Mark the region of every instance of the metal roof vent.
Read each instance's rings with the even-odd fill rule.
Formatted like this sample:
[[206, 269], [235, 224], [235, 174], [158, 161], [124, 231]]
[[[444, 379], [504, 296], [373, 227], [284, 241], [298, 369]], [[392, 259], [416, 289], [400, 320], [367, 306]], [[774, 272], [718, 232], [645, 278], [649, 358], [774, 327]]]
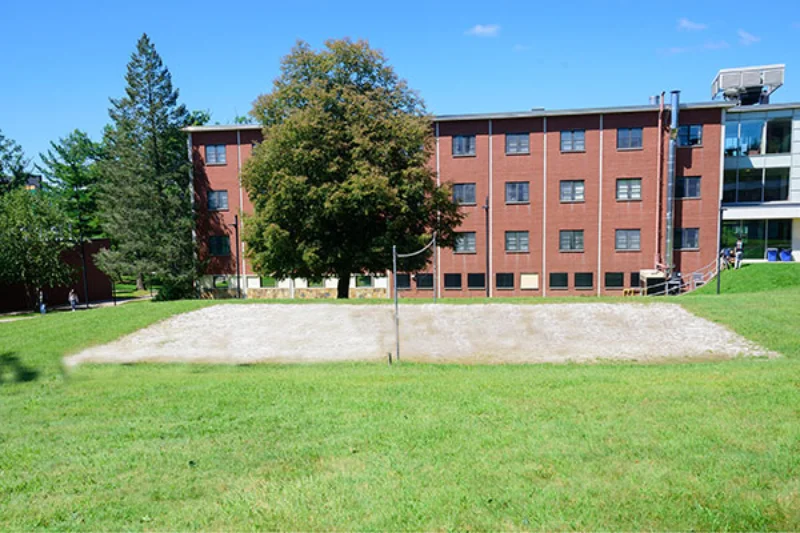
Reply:
[[721, 92], [726, 100], [735, 101], [740, 105], [769, 104], [769, 96], [784, 83], [785, 64], [774, 65], [736, 68], [719, 70], [712, 84], [712, 99], [717, 98]]

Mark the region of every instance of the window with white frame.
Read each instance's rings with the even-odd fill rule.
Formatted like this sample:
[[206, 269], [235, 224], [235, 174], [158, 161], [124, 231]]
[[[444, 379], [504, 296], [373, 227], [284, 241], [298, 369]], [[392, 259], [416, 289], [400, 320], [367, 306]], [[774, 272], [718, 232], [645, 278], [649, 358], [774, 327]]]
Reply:
[[529, 231], [507, 231], [505, 234], [505, 250], [508, 252], [512, 252], [516, 253], [521, 252], [529, 252]]
[[515, 203], [529, 203], [529, 182], [506, 182], [505, 187], [505, 191], [506, 203], [512, 204]]
[[506, 146], [506, 155], [528, 154], [530, 153], [529, 144], [529, 133], [510, 133], [505, 136]]
[[616, 199], [619, 201], [630, 201], [641, 200], [641, 185], [642, 181], [641, 178], [623, 178], [617, 179], [616, 194]]
[[207, 206], [209, 211], [213, 211], [228, 210], [228, 191], [224, 190], [214, 191], [213, 190], [208, 192], [208, 201]]
[[640, 231], [639, 229], [617, 229], [615, 236], [615, 244], [616, 250], [625, 251], [639, 251], [641, 246]]
[[562, 130], [560, 134], [560, 146], [561, 152], [585, 152], [585, 130], [581, 129], [579, 130]]
[[456, 234], [454, 253], [474, 253], [476, 250], [476, 232], [461, 232]]
[[585, 197], [585, 187], [584, 180], [564, 180], [560, 182], [560, 201], [565, 203], [572, 202], [583, 202]]
[[584, 251], [584, 230], [561, 230], [559, 234], [559, 250], [565, 252]]
[[223, 143], [218, 145], [206, 145], [206, 165], [222, 165], [226, 164], [226, 147]]
[[476, 183], [460, 183], [453, 185], [453, 196], [454, 202], [460, 205], [476, 205]]
[[476, 152], [476, 135], [457, 135], [452, 137], [452, 156], [474, 156]]

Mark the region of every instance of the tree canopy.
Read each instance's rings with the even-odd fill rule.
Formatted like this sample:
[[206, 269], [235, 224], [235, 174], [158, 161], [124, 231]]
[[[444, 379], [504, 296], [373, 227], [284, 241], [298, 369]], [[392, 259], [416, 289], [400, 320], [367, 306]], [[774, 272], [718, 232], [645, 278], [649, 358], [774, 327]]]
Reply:
[[74, 236], [69, 219], [55, 196], [43, 191], [30, 191], [23, 188], [18, 188], [0, 197], [0, 283], [9, 284], [24, 284], [30, 304], [34, 304], [38, 290], [68, 283], [73, 272], [71, 267], [62, 261], [62, 253], [74, 246]]
[[42, 164], [37, 166], [48, 182], [48, 186], [64, 203], [65, 209], [81, 239], [89, 239], [100, 234], [97, 203], [97, 193], [99, 174], [97, 162], [101, 155], [101, 147], [90, 139], [87, 134], [79, 130], [75, 130], [66, 137], [50, 143], [51, 147], [46, 154], [40, 154]]
[[0, 129], [0, 194], [25, 185], [29, 175], [28, 169], [30, 164], [30, 160], [25, 155], [21, 146], [11, 139], [4, 136]]
[[106, 130], [104, 159], [100, 162], [101, 183], [99, 200], [101, 226], [111, 239], [112, 249], [98, 253], [98, 265], [111, 275], [135, 275], [141, 287], [144, 275], [156, 276], [162, 283], [161, 297], [174, 298], [192, 295], [197, 266], [193, 237], [194, 221], [192, 204], [190, 168], [187, 160], [186, 135], [180, 130], [192, 121], [205, 120], [207, 115], [189, 113], [184, 105], [178, 103], [179, 93], [173, 87], [170, 73], [147, 35], [142, 35], [127, 67], [125, 96], [112, 100], [109, 112], [112, 123]]
[[[244, 169], [244, 184], [254, 205], [255, 214], [245, 220], [245, 237], [256, 271], [281, 278], [300, 277], [315, 279], [331, 275], [339, 278], [338, 296], [346, 298], [351, 274], [383, 273], [392, 266], [392, 245], [402, 252], [415, 250], [427, 244], [435, 231], [439, 246], [452, 246], [462, 216], [452, 201], [449, 185], [439, 186], [430, 164], [433, 146], [432, 123], [421, 98], [398, 77], [382, 53], [362, 41], [331, 40], [318, 52], [301, 41], [282, 62], [281, 74], [270, 93], [259, 96], [251, 113], [263, 126], [264, 139]], [[423, 254], [405, 261], [404, 270], [423, 269], [431, 254]]]

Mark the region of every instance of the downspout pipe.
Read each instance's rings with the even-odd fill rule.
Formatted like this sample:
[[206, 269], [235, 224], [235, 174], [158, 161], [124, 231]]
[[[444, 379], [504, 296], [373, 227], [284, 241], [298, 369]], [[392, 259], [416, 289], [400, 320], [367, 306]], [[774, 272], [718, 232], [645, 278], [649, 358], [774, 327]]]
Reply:
[[665, 229], [666, 244], [665, 249], [665, 265], [667, 273], [667, 278], [671, 277], [674, 266], [673, 258], [674, 238], [674, 198], [676, 174], [676, 152], [678, 137], [680, 96], [680, 91], [674, 89], [671, 93], [670, 120], [670, 131], [668, 155], [667, 182]]
[[663, 127], [664, 105], [664, 99], [665, 93], [662, 91], [659, 98], [658, 133], [657, 158], [657, 169], [656, 210], [656, 223], [655, 246], [655, 259], [654, 257], [655, 268], [658, 269], [662, 263], [661, 246], [661, 200], [663, 192]]

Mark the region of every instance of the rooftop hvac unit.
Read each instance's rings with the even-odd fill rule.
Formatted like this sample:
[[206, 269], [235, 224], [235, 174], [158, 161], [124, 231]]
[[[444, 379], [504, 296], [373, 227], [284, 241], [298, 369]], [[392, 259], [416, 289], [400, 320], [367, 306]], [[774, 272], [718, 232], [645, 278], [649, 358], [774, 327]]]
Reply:
[[784, 83], [785, 64], [776, 65], [723, 69], [718, 72], [712, 83], [712, 99], [717, 98], [721, 93], [726, 100], [736, 101], [740, 105], [764, 104], [769, 102], [769, 96]]

